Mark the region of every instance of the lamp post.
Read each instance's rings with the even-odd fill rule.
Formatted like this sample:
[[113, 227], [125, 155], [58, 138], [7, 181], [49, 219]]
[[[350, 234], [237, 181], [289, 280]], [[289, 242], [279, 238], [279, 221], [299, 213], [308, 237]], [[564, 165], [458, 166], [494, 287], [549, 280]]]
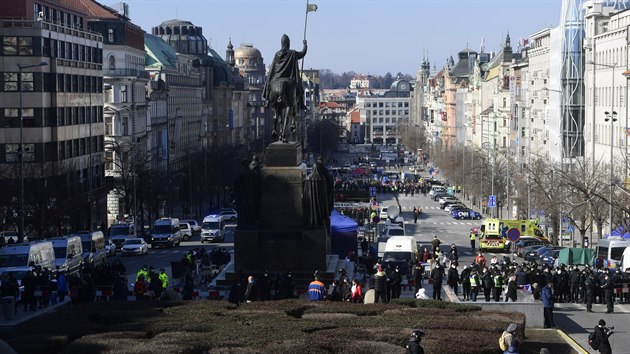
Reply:
[[19, 167], [20, 189], [20, 219], [19, 236], [18, 241], [21, 242], [24, 240], [24, 219], [24, 206], [25, 202], [24, 193], [24, 154], [23, 131], [23, 99], [22, 74], [24, 69], [45, 66], [49, 64], [43, 61], [37, 64], [29, 65], [16, 64], [19, 71], [17, 81], [19, 96], [19, 119], [20, 123], [19, 136], [19, 154], [18, 154], [20, 163]]
[[615, 89], [614, 85], [615, 81], [615, 70], [618, 66], [617, 63], [609, 64], [603, 64], [590, 61], [586, 63], [596, 66], [601, 66], [612, 70], [611, 93], [611, 108], [610, 112], [605, 112], [605, 122], [610, 122], [610, 170], [609, 175], [610, 179], [609, 204], [609, 219], [610, 235], [612, 235], [613, 227], [613, 207], [614, 185], [613, 160], [614, 158], [613, 151], [614, 153], [614, 124], [617, 120], [617, 112], [614, 111], [615, 95]]

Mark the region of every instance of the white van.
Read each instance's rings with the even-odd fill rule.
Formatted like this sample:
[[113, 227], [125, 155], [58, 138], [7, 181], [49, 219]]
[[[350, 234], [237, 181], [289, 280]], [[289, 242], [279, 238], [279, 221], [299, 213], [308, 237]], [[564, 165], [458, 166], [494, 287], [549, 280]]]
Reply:
[[206, 241], [211, 242], [222, 242], [224, 239], [225, 217], [217, 214], [216, 214], [206, 216], [203, 220], [201, 234], [201, 241], [202, 243]]
[[74, 236], [70, 235], [70, 236], [48, 239], [53, 245], [56, 260], [55, 261], [56, 267], [58, 267], [58, 271], [62, 271], [68, 273], [73, 273], [80, 270], [83, 262], [82, 253], [83, 255], [83, 249], [81, 239], [79, 236]]
[[626, 247], [622, 255], [621, 264], [621, 268], [623, 272], [627, 272], [630, 267], [630, 247]]
[[120, 251], [123, 244], [127, 239], [131, 238], [135, 238], [135, 225], [132, 223], [122, 223], [118, 224], [114, 224], [110, 226], [109, 231], [109, 238], [115, 245], [117, 251]]
[[151, 243], [152, 249], [161, 246], [170, 247], [179, 246], [183, 237], [180, 227], [179, 219], [175, 218], [162, 218], [155, 221], [151, 235], [152, 238]]
[[104, 264], [106, 260], [107, 253], [105, 249], [105, 238], [103, 232], [99, 231], [78, 231], [75, 235], [81, 237], [82, 249], [83, 251], [82, 256], [83, 262], [91, 265], [92, 266], [96, 266]]
[[402, 275], [409, 275], [412, 269], [411, 265], [416, 264], [418, 259], [418, 252], [415, 237], [411, 236], [392, 236], [387, 241], [383, 257], [383, 265], [388, 267], [391, 263], [392, 267], [398, 266]]
[[1, 273], [8, 268], [18, 267], [16, 268], [26, 268], [39, 266], [51, 270], [55, 270], [55, 255], [52, 243], [48, 241], [37, 241], [26, 244], [7, 245], [0, 250], [0, 273]]

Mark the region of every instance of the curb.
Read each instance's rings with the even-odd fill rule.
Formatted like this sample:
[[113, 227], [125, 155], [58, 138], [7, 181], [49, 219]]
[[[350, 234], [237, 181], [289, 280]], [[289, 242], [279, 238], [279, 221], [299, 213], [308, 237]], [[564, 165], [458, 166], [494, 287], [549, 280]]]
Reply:
[[579, 353], [582, 354], [588, 354], [590, 353], [586, 350], [580, 345], [572, 338], [566, 334], [563, 330], [559, 329], [556, 329], [557, 333], [575, 350]]

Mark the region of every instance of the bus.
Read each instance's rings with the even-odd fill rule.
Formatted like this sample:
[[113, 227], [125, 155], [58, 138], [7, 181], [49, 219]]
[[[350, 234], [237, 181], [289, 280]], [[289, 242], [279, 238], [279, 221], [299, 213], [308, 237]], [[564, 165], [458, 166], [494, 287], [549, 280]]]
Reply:
[[621, 261], [624, 250], [630, 245], [630, 240], [617, 236], [612, 236], [605, 239], [599, 240], [596, 250], [596, 259], [595, 261], [610, 269], [614, 269], [621, 265]]

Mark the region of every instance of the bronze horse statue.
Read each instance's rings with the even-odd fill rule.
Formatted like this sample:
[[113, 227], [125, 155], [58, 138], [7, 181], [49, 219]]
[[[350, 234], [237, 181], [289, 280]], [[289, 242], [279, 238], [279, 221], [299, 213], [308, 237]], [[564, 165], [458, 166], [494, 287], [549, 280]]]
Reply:
[[289, 138], [287, 128], [288, 124], [290, 133], [295, 133], [296, 129], [295, 119], [297, 108], [296, 85], [296, 81], [288, 78], [281, 78], [272, 82], [270, 86], [269, 101], [269, 105], [272, 109], [274, 114], [273, 119], [273, 125], [272, 138], [287, 143]]

